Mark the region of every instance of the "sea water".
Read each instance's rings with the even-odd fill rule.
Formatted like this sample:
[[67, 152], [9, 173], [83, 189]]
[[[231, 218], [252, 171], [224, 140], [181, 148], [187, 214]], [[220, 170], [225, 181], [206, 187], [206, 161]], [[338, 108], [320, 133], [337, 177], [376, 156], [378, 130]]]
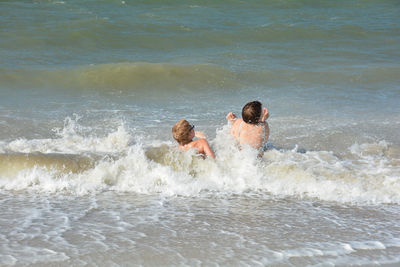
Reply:
[[[0, 1], [0, 265], [33, 266], [317, 266], [399, 266], [400, 259], [400, 2], [390, 0], [284, 1], [131, 1], [127, 0], [49, 1]], [[224, 116], [231, 111], [240, 116], [242, 105], [253, 100], [260, 100], [270, 111], [269, 125], [271, 133], [267, 149], [261, 159], [252, 148], [237, 149]], [[217, 158], [203, 160], [192, 151], [184, 153], [178, 151], [170, 130], [175, 123], [184, 117], [205, 133]]]

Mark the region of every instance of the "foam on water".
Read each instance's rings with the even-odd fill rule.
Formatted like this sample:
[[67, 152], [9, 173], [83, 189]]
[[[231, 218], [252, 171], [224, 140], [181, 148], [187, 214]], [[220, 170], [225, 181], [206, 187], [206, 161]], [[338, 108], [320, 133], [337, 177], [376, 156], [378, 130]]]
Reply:
[[[394, 0], [283, 1], [191, 1], [40, 0], [36, 1], [0, 1], [0, 208], [0, 265], [116, 266], [133, 265], [242, 266], [316, 266], [379, 265], [398, 266], [400, 261], [399, 218], [400, 189], [399, 90], [399, 4]], [[237, 149], [224, 126], [226, 112], [237, 111], [250, 99], [258, 99], [270, 109], [271, 143], [261, 159], [253, 149]], [[178, 118], [186, 118], [208, 134], [218, 159], [201, 159], [192, 152], [182, 153], [174, 148], [170, 128]], [[84, 119], [72, 118], [63, 119], [73, 113], [81, 114]]]
[[[355, 144], [349, 148], [347, 154], [340, 156], [328, 151], [302, 151], [295, 148], [290, 150], [272, 148], [266, 151], [261, 159], [257, 157], [257, 151], [249, 148], [239, 150], [229, 136], [227, 127], [218, 130], [216, 138], [210, 142], [216, 153], [217, 159], [201, 159], [193, 152], [183, 153], [174, 148], [175, 143], [147, 140], [142, 136], [130, 135], [124, 125], [105, 136], [84, 136], [79, 133], [79, 125], [76, 120], [67, 119], [64, 128], [56, 131], [56, 137], [51, 139], [17, 140], [1, 143], [2, 158], [4, 159], [0, 165], [0, 187], [5, 190], [30, 190], [49, 193], [86, 194], [106, 191], [131, 192], [148, 194], [157, 193], [172, 195], [194, 196], [210, 191], [225, 194], [263, 191], [278, 196], [290, 196], [342, 202], [373, 203], [400, 203], [399, 158], [396, 149], [384, 141], [368, 144]], [[10, 165], [14, 171], [10, 173]]]

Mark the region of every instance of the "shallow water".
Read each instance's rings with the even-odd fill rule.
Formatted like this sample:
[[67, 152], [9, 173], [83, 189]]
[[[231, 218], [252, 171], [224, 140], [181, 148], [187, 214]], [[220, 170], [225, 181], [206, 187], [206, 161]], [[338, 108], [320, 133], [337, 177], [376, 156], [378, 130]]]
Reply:
[[[0, 232], [0, 265], [34, 266], [53, 265], [152, 265], [350, 266], [397, 266], [400, 261], [400, 179], [400, 79], [399, 4], [395, 1], [254, 1], [250, 3], [238, 1], [108, 1], [0, 1], [0, 8]], [[230, 110], [238, 114], [245, 103], [256, 98], [270, 110], [269, 124], [271, 132], [268, 149], [260, 159], [252, 149], [238, 150], [230, 136], [225, 116]], [[172, 124], [184, 117], [206, 133], [217, 158], [202, 160], [192, 153], [178, 153], [171, 135]]]
[[[2, 194], [2, 207], [11, 205], [24, 207], [17, 210], [3, 210], [1, 224], [11, 231], [2, 230], [1, 237], [3, 250], [2, 264], [30, 264], [39, 265], [47, 262], [63, 266], [74, 265], [123, 265], [127, 264], [140, 265], [233, 265], [273, 266], [326, 265], [381, 265], [394, 266], [398, 260], [400, 241], [397, 234], [399, 216], [397, 207], [390, 206], [352, 206], [316, 200], [302, 200], [290, 198], [277, 198], [263, 192], [234, 195], [219, 195], [209, 193], [196, 197], [162, 197], [155, 195], [131, 194], [121, 194], [113, 192], [106, 192], [90, 197], [51, 196], [19, 194], [11, 196]], [[12, 227], [6, 226], [17, 218], [24, 218], [23, 223], [15, 223]]]

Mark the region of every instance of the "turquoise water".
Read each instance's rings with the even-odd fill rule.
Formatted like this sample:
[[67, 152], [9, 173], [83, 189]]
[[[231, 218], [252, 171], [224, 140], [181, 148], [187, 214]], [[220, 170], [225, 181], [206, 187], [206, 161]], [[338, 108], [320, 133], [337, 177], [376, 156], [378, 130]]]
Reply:
[[[374, 265], [393, 266], [399, 265], [400, 140], [400, 3], [395, 1], [129, 1], [0, 1], [0, 212], [0, 265], [122, 265], [323, 266]], [[230, 110], [239, 114], [243, 104], [254, 99], [261, 101], [270, 111], [270, 148], [260, 160], [252, 150], [238, 150], [230, 138], [225, 116]], [[206, 133], [218, 159], [199, 160], [195, 155], [178, 153], [171, 135], [172, 124], [185, 117]]]

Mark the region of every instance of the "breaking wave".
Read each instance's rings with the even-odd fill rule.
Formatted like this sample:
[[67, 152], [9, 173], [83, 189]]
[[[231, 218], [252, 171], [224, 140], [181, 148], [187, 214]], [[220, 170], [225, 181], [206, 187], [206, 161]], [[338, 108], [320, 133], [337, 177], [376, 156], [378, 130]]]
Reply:
[[22, 139], [0, 143], [0, 190], [27, 190], [41, 193], [85, 195], [105, 191], [131, 192], [147, 194], [184, 195], [188, 196], [202, 194], [207, 192], [235, 194], [259, 192], [285, 197], [314, 198], [329, 201], [361, 203], [400, 203], [400, 160], [397, 153], [399, 149], [385, 142], [351, 145], [346, 156], [338, 156], [328, 151], [300, 151], [296, 149], [268, 149], [262, 158], [257, 158], [257, 151], [250, 149], [237, 150], [229, 136], [226, 127], [218, 130], [216, 138], [210, 142], [217, 154], [217, 159], [201, 159], [192, 152], [183, 153], [174, 148], [174, 144], [158, 140], [157, 144], [142, 137], [135, 139], [123, 125], [106, 136], [96, 137], [84, 137], [74, 131], [77, 122], [69, 119], [68, 131], [61, 131], [56, 138], [30, 140]]

